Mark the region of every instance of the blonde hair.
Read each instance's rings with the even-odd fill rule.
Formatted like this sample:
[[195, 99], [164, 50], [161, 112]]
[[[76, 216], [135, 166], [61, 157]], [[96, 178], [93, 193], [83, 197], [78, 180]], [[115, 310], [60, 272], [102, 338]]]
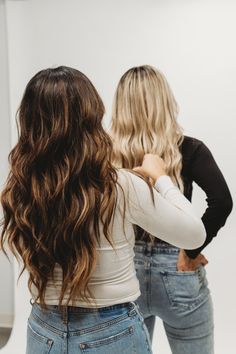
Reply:
[[183, 132], [177, 121], [178, 110], [178, 106], [166, 79], [162, 73], [152, 66], [144, 65], [146, 66], [134, 67], [127, 71], [121, 78], [118, 84], [115, 95], [113, 104], [112, 121], [110, 133], [112, 137], [114, 146], [113, 153], [113, 162], [116, 167], [121, 168], [132, 168], [141, 164], [143, 159], [144, 154], [149, 153], [157, 154], [164, 159], [167, 168], [167, 172], [177, 186], [183, 191], [183, 184], [181, 176], [182, 162], [182, 156], [180, 152], [180, 147], [183, 140]]

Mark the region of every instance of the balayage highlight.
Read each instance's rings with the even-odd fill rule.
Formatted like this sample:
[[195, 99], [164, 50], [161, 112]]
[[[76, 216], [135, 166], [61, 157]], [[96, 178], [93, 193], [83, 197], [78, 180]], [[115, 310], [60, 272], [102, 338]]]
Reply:
[[129, 69], [121, 78], [117, 87], [113, 103], [112, 122], [110, 133], [113, 141], [113, 162], [116, 167], [132, 168], [141, 165], [144, 154], [149, 153], [158, 154], [165, 161], [167, 173], [178, 187], [183, 191], [183, 184], [181, 176], [182, 162], [182, 157], [180, 149], [183, 139], [183, 132], [177, 121], [178, 107], [175, 99], [166, 79], [162, 73], [155, 68], [147, 65], [142, 66]]
[[4, 217], [2, 222], [1, 247], [4, 251], [6, 242], [15, 256], [22, 259], [24, 268], [29, 271], [29, 288], [36, 287], [38, 294], [36, 300], [44, 306], [47, 283], [52, 278], [55, 265], [59, 265], [62, 269], [63, 279], [59, 305], [73, 304], [76, 297], [87, 299], [91, 296], [88, 285], [92, 273], [96, 265], [96, 248], [100, 240], [100, 223], [104, 234], [112, 246], [109, 228], [114, 216], [117, 195], [116, 191], [117, 173], [110, 163], [112, 147], [111, 140], [102, 127], [102, 118], [104, 114], [104, 106], [95, 88], [86, 76], [77, 70], [66, 67], [59, 67], [55, 69], [46, 69], [36, 74], [27, 85], [18, 113], [19, 137], [18, 142], [9, 155], [10, 171], [6, 184], [1, 196]]

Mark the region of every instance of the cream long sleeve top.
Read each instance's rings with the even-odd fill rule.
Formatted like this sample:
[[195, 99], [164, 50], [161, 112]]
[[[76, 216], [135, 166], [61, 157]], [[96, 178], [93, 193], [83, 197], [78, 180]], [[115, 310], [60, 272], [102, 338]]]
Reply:
[[[96, 268], [90, 279], [89, 286], [94, 298], [88, 303], [78, 298], [73, 304], [73, 306], [87, 307], [102, 307], [136, 300], [140, 294], [139, 285], [136, 275], [134, 264], [134, 251], [135, 237], [133, 227], [134, 223], [154, 236], [180, 248], [189, 249], [194, 249], [202, 245], [206, 239], [205, 229], [200, 219], [196, 214], [191, 204], [174, 185], [168, 176], [161, 176], [157, 181], [153, 189], [154, 202], [148, 186], [145, 181], [133, 174], [125, 170], [118, 170], [118, 178], [117, 191], [118, 193], [117, 204], [114, 215], [114, 221], [111, 226], [111, 234], [115, 248], [112, 248], [103, 234], [102, 227], [100, 227], [101, 239], [100, 244], [97, 248], [98, 258]], [[58, 305], [59, 296], [62, 283], [62, 271], [58, 263], [54, 269], [54, 278], [48, 281], [45, 297], [46, 304], [51, 305]], [[32, 296], [35, 297], [37, 293], [36, 288], [31, 288]]]

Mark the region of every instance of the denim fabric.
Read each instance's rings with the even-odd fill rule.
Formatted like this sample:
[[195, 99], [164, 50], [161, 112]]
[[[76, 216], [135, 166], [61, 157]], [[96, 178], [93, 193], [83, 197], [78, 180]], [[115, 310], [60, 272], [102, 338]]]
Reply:
[[57, 306], [50, 306], [45, 310], [41, 309], [39, 305], [34, 304], [28, 321], [27, 340], [27, 354], [109, 354], [118, 353], [125, 354], [151, 354], [151, 349], [149, 335], [141, 315], [135, 303], [129, 303], [98, 309], [91, 309], [71, 307], [64, 307], [61, 313]]
[[159, 243], [153, 246], [149, 243], [138, 241], [135, 248], [135, 263], [137, 275], [140, 282], [141, 295], [137, 301], [144, 318], [152, 341], [156, 315], [162, 320], [171, 349], [173, 354], [214, 354], [213, 333], [213, 311], [212, 302], [208, 286], [205, 267], [201, 266], [195, 271], [179, 272], [175, 269], [178, 257], [179, 249], [164, 243]]

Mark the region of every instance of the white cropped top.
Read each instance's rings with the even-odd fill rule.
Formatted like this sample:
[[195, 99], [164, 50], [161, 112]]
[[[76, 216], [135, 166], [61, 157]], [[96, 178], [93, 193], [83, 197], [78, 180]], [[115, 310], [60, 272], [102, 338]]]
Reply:
[[[178, 247], [186, 249], [192, 249], [197, 248], [202, 245], [205, 240], [205, 229], [200, 219], [196, 214], [191, 204], [174, 185], [168, 176], [161, 176], [157, 181], [153, 189], [154, 195], [154, 203], [148, 186], [145, 181], [133, 174], [125, 170], [119, 170], [118, 175], [118, 180], [123, 189], [124, 195], [117, 184], [118, 195], [118, 199], [114, 218], [114, 222], [111, 226], [111, 233], [115, 248], [113, 249], [104, 236], [101, 228], [101, 242], [100, 247], [97, 247], [98, 257], [97, 265], [89, 283], [89, 287], [94, 297], [89, 304], [78, 298], [73, 304], [73, 306], [87, 307], [102, 307], [136, 300], [140, 294], [139, 283], [136, 276], [133, 258], [134, 258], [134, 251], [135, 237], [133, 227], [134, 223], [151, 234], [161, 239]], [[54, 279], [50, 279], [47, 286], [45, 297], [46, 304], [51, 305], [58, 305], [59, 296], [62, 282], [62, 272], [60, 266], [56, 265], [54, 271]], [[125, 213], [125, 219], [123, 223], [123, 215], [124, 197], [126, 206]], [[31, 291], [34, 299], [37, 293], [36, 289], [32, 287]]]

